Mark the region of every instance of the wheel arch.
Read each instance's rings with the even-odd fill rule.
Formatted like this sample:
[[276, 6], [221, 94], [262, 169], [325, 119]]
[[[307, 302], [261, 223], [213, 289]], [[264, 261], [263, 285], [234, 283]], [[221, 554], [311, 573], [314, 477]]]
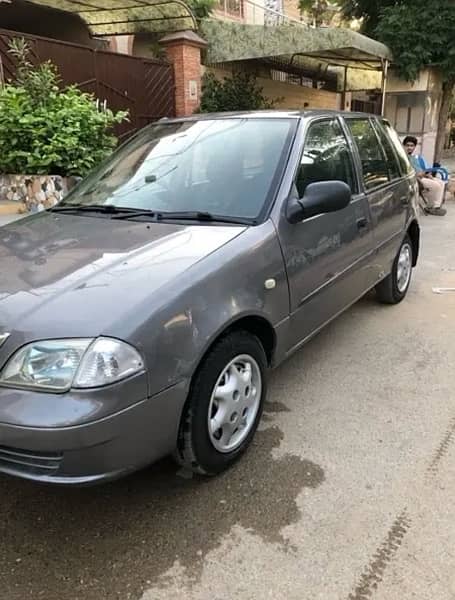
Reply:
[[176, 446], [176, 451], [178, 454], [179, 440], [181, 444], [182, 424], [184, 423], [185, 411], [189, 401], [191, 392], [193, 388], [196, 376], [203, 364], [204, 360], [219, 341], [230, 334], [237, 331], [245, 331], [258, 338], [265, 352], [268, 366], [272, 366], [273, 362], [276, 345], [276, 334], [274, 328], [268, 319], [263, 316], [252, 314], [245, 314], [238, 316], [228, 323], [212, 337], [199, 358], [191, 375], [187, 397], [181, 411], [177, 433]]
[[272, 366], [277, 342], [275, 329], [267, 318], [261, 315], [253, 314], [243, 314], [235, 317], [229, 322], [224, 324], [224, 326], [213, 335], [202, 353], [200, 358], [195, 366], [192, 376], [196, 373], [200, 365], [209, 352], [220, 339], [235, 331], [245, 331], [257, 337], [261, 343], [265, 352], [268, 366]]
[[255, 315], [249, 315], [238, 318], [233, 322], [216, 338], [217, 340], [233, 331], [243, 330], [253, 335], [258, 338], [262, 345], [266, 355], [268, 364], [270, 367], [273, 363], [276, 345], [276, 334], [274, 329], [270, 322], [266, 318]]

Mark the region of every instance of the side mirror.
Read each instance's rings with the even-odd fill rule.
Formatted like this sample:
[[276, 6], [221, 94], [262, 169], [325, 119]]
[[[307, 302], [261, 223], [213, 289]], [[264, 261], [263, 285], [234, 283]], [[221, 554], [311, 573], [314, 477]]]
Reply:
[[289, 200], [287, 211], [287, 217], [290, 223], [295, 224], [316, 215], [339, 211], [348, 206], [352, 198], [352, 193], [350, 188], [345, 182], [334, 180], [332, 181], [323, 181], [311, 184], [306, 187], [304, 195], [301, 199], [293, 198]]

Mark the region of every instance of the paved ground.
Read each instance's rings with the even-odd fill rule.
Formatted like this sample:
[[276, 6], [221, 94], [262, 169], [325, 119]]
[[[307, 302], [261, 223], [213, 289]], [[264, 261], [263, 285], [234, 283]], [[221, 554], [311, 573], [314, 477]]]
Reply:
[[432, 287], [455, 287], [455, 205], [447, 218], [423, 217], [423, 255], [408, 299], [398, 307], [383, 307], [368, 297], [336, 321], [272, 377], [270, 400], [259, 436], [245, 459], [227, 475], [209, 481], [177, 478], [169, 460], [126, 480], [95, 489], [71, 490], [44, 488], [0, 476], [0, 596], [6, 600], [164, 600], [253, 600], [269, 598], [276, 600], [453, 600], [455, 596], [455, 521], [453, 517], [455, 465], [455, 293], [434, 294]]
[[20, 217], [21, 219], [21, 215], [1, 215], [0, 213], [0, 227], [14, 221], [19, 219]]

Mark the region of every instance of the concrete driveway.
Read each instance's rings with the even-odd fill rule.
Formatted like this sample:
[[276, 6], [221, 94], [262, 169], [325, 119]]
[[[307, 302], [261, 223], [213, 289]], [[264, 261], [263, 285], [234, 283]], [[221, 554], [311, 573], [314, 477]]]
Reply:
[[191, 600], [341, 600], [447, 600], [455, 598], [455, 521], [454, 516], [455, 465], [455, 292], [433, 293], [432, 287], [455, 287], [455, 209], [451, 205], [447, 218], [423, 217], [423, 253], [408, 299], [398, 307], [379, 306], [372, 297], [362, 300], [272, 376], [270, 399], [260, 432], [249, 454], [233, 470], [214, 480], [186, 479], [176, 476], [173, 464], [167, 460], [126, 480], [94, 489], [66, 490], [41, 487], [0, 476], [0, 596], [6, 600], [140, 600], [186, 599]]

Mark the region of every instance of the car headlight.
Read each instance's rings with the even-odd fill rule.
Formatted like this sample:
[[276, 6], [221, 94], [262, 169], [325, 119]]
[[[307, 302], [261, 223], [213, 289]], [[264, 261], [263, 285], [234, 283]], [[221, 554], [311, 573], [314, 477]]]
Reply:
[[15, 387], [29, 387], [44, 390], [63, 392], [72, 388], [92, 388], [104, 386], [128, 377], [143, 370], [145, 364], [137, 351], [126, 343], [115, 339], [105, 338], [94, 339], [71, 339], [34, 342], [20, 349], [8, 362], [0, 374], [0, 384]]

